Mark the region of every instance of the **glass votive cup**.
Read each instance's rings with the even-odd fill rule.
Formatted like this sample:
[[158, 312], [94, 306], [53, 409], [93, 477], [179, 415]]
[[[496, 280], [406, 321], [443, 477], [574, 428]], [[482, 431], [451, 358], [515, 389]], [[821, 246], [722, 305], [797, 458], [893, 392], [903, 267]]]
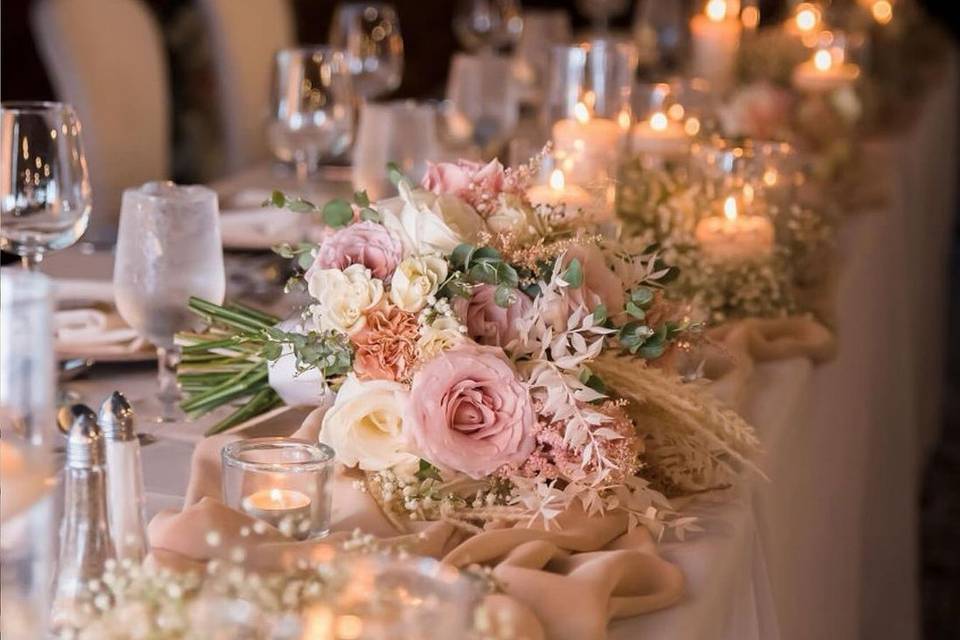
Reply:
[[325, 536], [329, 531], [331, 517], [332, 479], [335, 453], [329, 446], [300, 439], [280, 437], [262, 437], [233, 442], [224, 446], [221, 452], [223, 497], [226, 505], [273, 526], [285, 535], [300, 540]]

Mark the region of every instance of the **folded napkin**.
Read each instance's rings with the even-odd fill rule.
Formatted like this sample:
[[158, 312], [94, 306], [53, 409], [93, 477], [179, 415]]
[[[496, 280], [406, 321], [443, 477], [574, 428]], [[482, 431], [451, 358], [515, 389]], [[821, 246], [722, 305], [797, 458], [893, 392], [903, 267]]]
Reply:
[[[237, 435], [211, 437], [197, 445], [192, 462], [191, 478], [183, 512], [160, 512], [150, 524], [150, 540], [157, 560], [172, 566], [189, 566], [217, 557], [239, 544], [247, 549], [247, 561], [256, 568], [280, 568], [316, 552], [317, 547], [344, 539], [356, 528], [407, 548], [414, 553], [434, 557], [461, 568], [477, 563], [489, 566], [506, 594], [487, 597], [485, 604], [493, 625], [510, 625], [517, 638], [571, 640], [605, 637], [608, 621], [669, 607], [683, 596], [683, 577], [680, 569], [660, 557], [647, 529], [628, 530], [626, 517], [616, 513], [594, 518], [577, 511], [562, 514], [560, 529], [512, 527], [492, 528], [471, 536], [447, 522], [420, 523], [409, 531], [398, 530], [369, 494], [358, 488], [359, 475], [339, 467], [334, 479], [333, 533], [323, 541], [294, 542], [271, 529], [261, 536], [241, 538], [239, 528], [251, 524], [248, 516], [223, 506], [220, 484], [220, 449]], [[323, 410], [313, 412], [294, 435], [312, 440], [317, 438]], [[219, 531], [224, 542], [215, 549], [205, 545], [206, 534], [211, 528]]]
[[128, 327], [123, 327], [108, 329], [108, 318], [106, 313], [95, 309], [72, 309], [56, 312], [54, 318], [56, 337], [58, 347], [78, 347], [92, 345], [104, 345], [120, 343], [130, 343], [138, 338], [136, 331]]
[[116, 355], [130, 353], [140, 350], [145, 344], [136, 331], [128, 326], [113, 309], [114, 302], [113, 285], [109, 281], [74, 279], [57, 279], [53, 285], [58, 308], [54, 315], [55, 347], [58, 352], [66, 354], [83, 354]]

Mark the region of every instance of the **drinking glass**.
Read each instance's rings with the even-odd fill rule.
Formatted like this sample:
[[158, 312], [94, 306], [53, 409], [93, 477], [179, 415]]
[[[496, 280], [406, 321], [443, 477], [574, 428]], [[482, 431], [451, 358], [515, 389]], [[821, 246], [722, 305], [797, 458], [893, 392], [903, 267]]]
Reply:
[[117, 308], [124, 320], [142, 336], [156, 346], [158, 352], [161, 413], [158, 420], [165, 422], [181, 419], [182, 415], [177, 405], [180, 395], [175, 374], [179, 353], [174, 344], [174, 333], [197, 327], [198, 319], [187, 307], [189, 297], [194, 296], [219, 304], [223, 300], [225, 288], [224, 266], [220, 234], [217, 196], [212, 190], [199, 186], [178, 186], [171, 182], [152, 182], [139, 187], [126, 190], [123, 195], [113, 282]]
[[56, 391], [53, 316], [53, 289], [51, 281], [42, 274], [17, 270], [4, 270], [0, 276], [0, 400], [3, 411], [3, 438], [15, 434], [34, 445], [41, 446], [51, 445], [58, 438], [54, 420], [55, 395]]
[[81, 125], [72, 107], [66, 104], [50, 102], [5, 102], [0, 107], [0, 248], [19, 255], [25, 268], [36, 269], [46, 252], [62, 249], [74, 244], [86, 230], [91, 209], [91, 190], [81, 138]]
[[497, 49], [513, 47], [519, 40], [523, 30], [523, 21], [520, 2], [516, 0], [458, 0], [455, 9], [453, 27], [455, 34], [465, 48], [470, 51], [492, 51]]
[[396, 163], [406, 176], [418, 183], [425, 174], [428, 160], [436, 160], [438, 152], [436, 110], [432, 105], [413, 101], [395, 101], [382, 103], [364, 103], [361, 108], [360, 123], [356, 146], [354, 150], [353, 181], [356, 189], [366, 190], [371, 200], [381, 199], [392, 191], [392, 186], [388, 177], [387, 165], [390, 161]]
[[577, 0], [577, 7], [579, 11], [588, 17], [591, 21], [595, 32], [600, 35], [604, 35], [610, 32], [610, 22], [612, 18], [616, 17], [625, 12], [629, 4], [628, 0]]
[[550, 52], [553, 46], [566, 43], [571, 39], [571, 28], [569, 16], [564, 10], [538, 9], [540, 10], [525, 10], [523, 14], [524, 23], [521, 37], [517, 45], [516, 54], [518, 66], [514, 74], [518, 77], [524, 92], [522, 99], [537, 108], [542, 101], [545, 89], [544, 80], [548, 75], [550, 60]]
[[268, 138], [275, 156], [285, 162], [294, 162], [300, 187], [305, 187], [311, 173], [321, 161], [335, 158], [347, 150], [352, 140], [354, 115], [352, 83], [345, 56], [342, 51], [329, 47], [307, 47], [282, 50], [276, 53], [272, 96], [271, 121], [268, 128]]
[[688, 39], [689, 6], [685, 0], [642, 0], [636, 5], [633, 28], [634, 38], [642, 48], [655, 50], [659, 70], [671, 72], [679, 69], [684, 62]]
[[349, 2], [338, 5], [331, 25], [330, 44], [344, 52], [357, 96], [364, 100], [380, 97], [398, 88], [402, 79], [404, 60], [403, 41], [396, 10], [391, 4], [380, 2]]
[[495, 156], [517, 126], [519, 115], [519, 88], [517, 84], [509, 81], [513, 63], [512, 58], [487, 52], [474, 55], [458, 54], [453, 57], [447, 88], [447, 98], [458, 114], [471, 123], [472, 140], [482, 151], [485, 156]]

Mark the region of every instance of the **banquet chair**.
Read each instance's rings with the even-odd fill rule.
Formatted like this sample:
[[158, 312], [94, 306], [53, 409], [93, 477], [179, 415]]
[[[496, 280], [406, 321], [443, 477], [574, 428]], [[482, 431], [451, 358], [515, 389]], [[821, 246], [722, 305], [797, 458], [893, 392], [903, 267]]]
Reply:
[[199, 0], [199, 4], [210, 35], [213, 61], [217, 80], [218, 106], [222, 129], [227, 172], [234, 172], [269, 157], [265, 128], [270, 104], [270, 91], [274, 53], [295, 43], [292, 11], [288, 0]]
[[31, 23], [38, 48], [59, 99], [75, 106], [83, 128], [83, 140], [93, 192], [93, 215], [85, 238], [94, 242], [111, 243], [115, 240], [122, 193], [125, 188], [168, 177], [170, 169], [170, 100], [167, 63], [161, 31], [155, 17], [140, 0], [39, 0], [31, 10]]

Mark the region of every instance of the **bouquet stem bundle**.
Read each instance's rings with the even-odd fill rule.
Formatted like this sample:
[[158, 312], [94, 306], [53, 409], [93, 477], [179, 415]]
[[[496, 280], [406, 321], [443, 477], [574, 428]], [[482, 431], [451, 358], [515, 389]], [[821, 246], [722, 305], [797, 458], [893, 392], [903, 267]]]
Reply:
[[202, 333], [183, 332], [177, 335], [177, 342], [182, 348], [182, 358], [178, 368], [178, 380], [186, 397], [180, 406], [192, 418], [197, 418], [228, 404], [239, 404], [237, 409], [208, 429], [207, 436], [219, 433], [282, 404], [282, 400], [269, 385], [266, 351], [270, 351], [267, 331], [279, 323], [279, 318], [239, 304], [231, 303], [222, 306], [197, 298], [191, 298], [188, 304], [189, 308], [203, 318], [210, 328]]

